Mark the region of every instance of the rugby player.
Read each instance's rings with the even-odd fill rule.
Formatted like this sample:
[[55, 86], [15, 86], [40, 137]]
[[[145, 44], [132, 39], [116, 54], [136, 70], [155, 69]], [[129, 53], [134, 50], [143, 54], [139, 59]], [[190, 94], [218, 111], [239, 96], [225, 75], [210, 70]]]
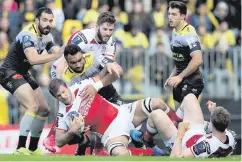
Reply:
[[[146, 130], [148, 130], [149, 134], [154, 134], [158, 132], [159, 134], [163, 134], [171, 139], [170, 143], [171, 155], [173, 157], [186, 157], [205, 158], [220, 157], [224, 157], [231, 154], [235, 147], [235, 133], [227, 129], [230, 119], [230, 113], [224, 108], [220, 106], [216, 107], [216, 103], [209, 101], [207, 102], [207, 106], [210, 112], [210, 134], [206, 134], [204, 127], [204, 120], [202, 111], [198, 101], [194, 94], [190, 93], [184, 97], [183, 101], [180, 108], [184, 112], [183, 121], [178, 125], [178, 131], [174, 134], [170, 134], [170, 131], [166, 129], [157, 127], [154, 122], [162, 123], [166, 123], [166, 120], [170, 120], [166, 114], [163, 111], [157, 110], [153, 112], [153, 116], [155, 115], [156, 121], [148, 120], [148, 124], [150, 128]], [[173, 133], [175, 128], [177, 131], [177, 129], [172, 123], [172, 125], [167, 124], [167, 125], [162, 127], [168, 127]], [[140, 137], [140, 140], [143, 140], [142, 137]], [[163, 124], [158, 125], [162, 126]], [[174, 145], [172, 144], [174, 141]]]
[[[79, 143], [83, 141], [83, 136], [81, 137], [77, 135], [79, 128], [84, 125], [83, 118], [84, 118], [86, 126], [90, 126], [90, 129], [98, 133], [102, 136], [101, 140], [103, 144], [108, 151], [110, 155], [140, 155], [141, 150], [137, 151], [126, 149], [129, 142], [129, 134], [131, 129], [133, 129], [143, 123], [149, 116], [152, 118], [152, 113], [159, 109], [163, 109], [168, 106], [161, 100], [157, 98], [148, 98], [134, 102], [129, 104], [125, 104], [120, 106], [113, 104], [107, 101], [98, 94], [95, 97], [90, 104], [87, 105], [82, 96], [83, 89], [88, 85], [92, 84], [95, 88], [96, 84], [93, 80], [98, 80], [94, 78], [92, 79], [86, 79], [79, 82], [75, 84], [69, 88], [63, 80], [57, 79], [52, 80], [49, 86], [50, 93], [60, 101], [60, 105], [58, 114], [57, 119], [56, 138], [56, 142], [59, 147], [61, 147], [67, 144]], [[76, 111], [80, 113], [80, 117], [75, 119], [71, 124], [70, 129], [67, 128], [66, 121], [66, 117], [70, 111]], [[172, 124], [171, 120], [167, 120], [163, 125], [170, 125], [175, 128], [173, 129], [175, 132], [168, 128], [171, 134], [176, 134], [176, 130], [174, 125]], [[102, 81], [110, 74], [106, 74], [101, 80]], [[171, 141], [169, 138], [165, 138], [166, 141]], [[157, 127], [161, 123], [156, 123]]]
[[[116, 45], [114, 40], [112, 39], [112, 35], [114, 27], [116, 21], [114, 15], [110, 12], [104, 12], [99, 15], [96, 26], [95, 28], [87, 29], [82, 30], [75, 33], [71, 36], [66, 45], [73, 44], [77, 45], [82, 49], [82, 53], [86, 53], [93, 52], [95, 59], [100, 61], [102, 65], [103, 64], [110, 63], [114, 62]], [[99, 92], [103, 97], [109, 101], [118, 105], [121, 105], [123, 102], [121, 98], [116, 91], [116, 89], [111, 85], [102, 88]], [[67, 60], [63, 57], [54, 63], [51, 70], [51, 74], [52, 78], [54, 78], [62, 73], [64, 69], [67, 65], [71, 68], [73, 73], [79, 73], [78, 70], [76, 71], [71, 62], [65, 61]], [[55, 142], [54, 135], [55, 121], [54, 121], [51, 128], [50, 132], [47, 137], [44, 141], [44, 145], [50, 152], [55, 152]], [[87, 88], [87, 93], [91, 96], [90, 92]], [[93, 75], [87, 76], [89, 77], [95, 76]], [[102, 59], [103, 56], [106, 59]]]
[[[182, 101], [185, 96], [189, 93], [193, 93], [198, 98], [204, 87], [204, 83], [202, 75], [199, 69], [200, 65], [203, 63], [201, 47], [200, 44], [199, 39], [193, 26], [192, 26], [185, 21], [186, 17], [187, 9], [186, 5], [182, 2], [178, 1], [170, 1], [168, 8], [168, 13], [169, 25], [173, 28], [171, 43], [171, 49], [173, 53], [173, 58], [175, 62], [175, 66], [172, 72], [169, 77], [164, 84], [164, 88], [167, 90], [168, 86], [173, 88], [173, 97], [176, 102], [177, 107]], [[178, 108], [176, 112], [178, 116], [173, 116], [174, 120], [180, 120], [180, 114], [181, 110]]]
[[[4, 62], [0, 68], [0, 84], [7, 90], [15, 96], [20, 105], [27, 109], [20, 123], [20, 131], [18, 144], [17, 149], [13, 154], [28, 155], [39, 155], [41, 150], [37, 149], [39, 138], [42, 132], [44, 125], [49, 113], [50, 109], [45, 100], [44, 95], [42, 91], [37, 83], [28, 70], [34, 65], [47, 63], [57, 59], [61, 57], [60, 48], [54, 44], [52, 35], [50, 33], [54, 17], [52, 11], [48, 8], [42, 7], [44, 8], [39, 8], [36, 14], [35, 22], [28, 25], [19, 33], [14, 41], [10, 47], [6, 58]], [[28, 149], [26, 147], [26, 142], [28, 135], [31, 131], [31, 136], [30, 143]], [[45, 49], [49, 54], [43, 54]]]

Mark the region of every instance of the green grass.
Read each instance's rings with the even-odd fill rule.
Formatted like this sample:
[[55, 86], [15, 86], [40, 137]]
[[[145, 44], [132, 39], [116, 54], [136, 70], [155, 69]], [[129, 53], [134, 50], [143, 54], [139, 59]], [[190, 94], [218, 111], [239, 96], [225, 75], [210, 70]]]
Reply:
[[241, 161], [241, 155], [237, 156], [230, 156], [225, 158], [215, 159], [217, 158], [211, 159], [187, 159], [189, 158], [183, 159], [174, 158], [164, 157], [144, 157], [140, 156], [124, 157], [110, 157], [90, 156], [84, 156], [80, 157], [72, 156], [54, 155], [33, 156], [13, 155], [0, 155], [0, 161], [83, 161], [127, 161], [125, 162], [130, 161]]

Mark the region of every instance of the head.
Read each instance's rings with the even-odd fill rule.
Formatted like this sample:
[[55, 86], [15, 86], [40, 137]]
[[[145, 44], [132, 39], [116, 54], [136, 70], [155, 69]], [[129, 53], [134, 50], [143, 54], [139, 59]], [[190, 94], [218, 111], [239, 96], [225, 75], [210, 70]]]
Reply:
[[172, 1], [169, 3], [168, 10], [168, 15], [169, 25], [174, 28], [180, 25], [181, 22], [185, 21], [187, 12], [187, 8], [185, 3], [178, 1]]
[[71, 44], [67, 46], [66, 45], [64, 52], [64, 56], [67, 62], [69, 67], [70, 67], [70, 69], [77, 73], [81, 73], [83, 71], [85, 63], [86, 63], [84, 58], [83, 55], [83, 54], [79, 46], [75, 44]]
[[62, 102], [67, 105], [70, 105], [72, 102], [72, 94], [70, 89], [63, 80], [55, 78], [55, 79], [52, 80], [49, 85], [49, 90], [50, 94], [56, 98], [57, 100]]
[[224, 107], [218, 106], [211, 115], [210, 119], [213, 127], [219, 132], [224, 132], [226, 128], [227, 128], [230, 121], [230, 117], [231, 115]]
[[52, 13], [51, 9], [44, 7], [42, 7], [38, 9], [36, 14], [35, 21], [35, 22], [37, 25], [39, 32], [40, 35], [48, 35], [50, 32], [52, 28], [54, 17], [53, 13]]
[[224, 22], [221, 22], [220, 27], [220, 31], [222, 32], [226, 32], [229, 28], [228, 23], [226, 21], [222, 21]]
[[114, 28], [116, 20], [115, 17], [112, 12], [106, 11], [108, 12], [104, 12], [99, 15], [96, 26], [96, 35], [99, 40], [101, 43], [105, 43], [109, 40], [113, 33]]
[[0, 28], [2, 31], [7, 32], [9, 29], [9, 22], [7, 17], [2, 17], [0, 23]]

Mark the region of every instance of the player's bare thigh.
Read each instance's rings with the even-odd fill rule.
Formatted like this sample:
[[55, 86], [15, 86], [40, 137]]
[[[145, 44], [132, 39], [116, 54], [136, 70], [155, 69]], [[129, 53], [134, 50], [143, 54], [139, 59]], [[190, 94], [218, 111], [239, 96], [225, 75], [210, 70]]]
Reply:
[[28, 83], [24, 83], [26, 84], [23, 84], [17, 88], [13, 94], [16, 98], [19, 103], [27, 109], [27, 112], [37, 113], [39, 109], [36, 96], [33, 89], [31, 87]]
[[184, 116], [183, 121], [186, 122], [197, 124], [203, 124], [204, 122], [203, 114], [199, 103], [198, 100], [194, 94], [187, 94], [189, 95], [185, 96], [183, 101], [181, 105], [181, 109], [185, 110], [184, 111]]
[[127, 148], [129, 141], [129, 137], [128, 137], [124, 135], [122, 136], [120, 136], [109, 139], [106, 144], [105, 147], [109, 153], [110, 155], [115, 156], [126, 155], [126, 156], [130, 155], [129, 150]]
[[[136, 128], [138, 126], [147, 119], [151, 112], [157, 109], [159, 109], [163, 111], [167, 106], [165, 102], [159, 98], [145, 98], [147, 99], [138, 100], [137, 102], [135, 111], [134, 116], [132, 123], [133, 123]], [[146, 100], [146, 104], [144, 106], [144, 100]], [[146, 112], [145, 113], [143, 109], [145, 109]], [[145, 107], [147, 108], [142, 108], [142, 106]], [[150, 101], [150, 105], [149, 103]]]

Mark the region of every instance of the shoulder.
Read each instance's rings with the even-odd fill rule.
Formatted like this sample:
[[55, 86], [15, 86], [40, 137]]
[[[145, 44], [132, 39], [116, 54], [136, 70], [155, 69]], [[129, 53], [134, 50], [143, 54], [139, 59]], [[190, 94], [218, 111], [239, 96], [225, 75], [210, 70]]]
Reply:
[[86, 44], [91, 42], [95, 37], [95, 28], [90, 28], [92, 29], [85, 29], [80, 31], [79, 34], [83, 40]]
[[19, 40], [21, 42], [26, 42], [30, 40], [35, 41], [38, 39], [38, 34], [36, 30], [34, 25], [32, 24], [27, 25], [24, 29], [23, 27], [23, 30], [17, 35], [16, 40]]
[[192, 25], [188, 24], [184, 27], [185, 28], [181, 30], [183, 31], [181, 31], [183, 36], [195, 35], [196, 37], [197, 34], [195, 29]]
[[112, 37], [114, 36], [111, 36], [107, 43], [108, 46], [115, 46], [116, 42], [114, 38]]

